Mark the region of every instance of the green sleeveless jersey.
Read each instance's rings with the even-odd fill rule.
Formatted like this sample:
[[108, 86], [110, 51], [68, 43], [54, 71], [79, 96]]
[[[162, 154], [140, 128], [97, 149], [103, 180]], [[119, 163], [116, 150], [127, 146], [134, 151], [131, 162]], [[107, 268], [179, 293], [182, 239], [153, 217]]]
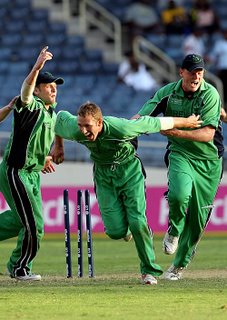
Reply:
[[4, 153], [3, 159], [9, 166], [21, 169], [39, 171], [44, 167], [45, 159], [49, 152], [54, 139], [54, 127], [56, 119], [56, 114], [54, 110], [55, 104], [47, 110], [42, 100], [34, 96], [31, 103], [22, 108], [20, 105], [20, 99], [18, 99], [14, 112], [13, 127], [12, 132]]

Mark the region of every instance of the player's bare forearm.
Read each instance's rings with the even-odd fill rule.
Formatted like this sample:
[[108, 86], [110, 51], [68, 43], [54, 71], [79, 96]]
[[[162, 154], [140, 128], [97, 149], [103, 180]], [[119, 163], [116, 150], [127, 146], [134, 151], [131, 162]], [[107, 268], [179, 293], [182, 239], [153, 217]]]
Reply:
[[54, 162], [54, 163], [59, 164], [63, 162], [64, 160], [64, 141], [61, 137], [56, 135], [55, 138], [54, 144], [51, 150], [50, 155], [51, 155]]
[[8, 104], [0, 109], [0, 122], [4, 120], [9, 114], [13, 109], [14, 107], [14, 105], [18, 97], [19, 96], [15, 96]]
[[186, 118], [180, 117], [173, 117], [174, 123], [174, 128], [183, 128], [181, 127], [190, 128], [200, 128], [203, 121], [199, 119], [201, 117], [198, 115], [192, 115]]
[[173, 129], [162, 131], [160, 131], [161, 134], [165, 136], [180, 138], [189, 140], [193, 141], [204, 142], [208, 142], [212, 140], [214, 136], [215, 130], [213, 127], [207, 126], [205, 127], [194, 130], [187, 130]]

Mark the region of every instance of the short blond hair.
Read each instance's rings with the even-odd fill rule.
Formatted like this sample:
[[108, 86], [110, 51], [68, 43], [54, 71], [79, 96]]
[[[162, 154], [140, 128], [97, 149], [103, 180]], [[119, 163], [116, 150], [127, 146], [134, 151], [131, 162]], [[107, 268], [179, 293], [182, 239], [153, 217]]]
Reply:
[[86, 102], [80, 106], [77, 112], [77, 115], [83, 117], [85, 117], [87, 115], [92, 115], [93, 118], [97, 120], [102, 119], [102, 112], [100, 107], [96, 104], [92, 102], [88, 101]]

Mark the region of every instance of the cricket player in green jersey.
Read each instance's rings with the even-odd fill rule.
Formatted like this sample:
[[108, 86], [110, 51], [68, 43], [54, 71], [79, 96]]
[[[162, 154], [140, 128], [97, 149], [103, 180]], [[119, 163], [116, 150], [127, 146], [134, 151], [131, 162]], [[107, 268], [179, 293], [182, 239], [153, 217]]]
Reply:
[[155, 93], [154, 97], [147, 101], [139, 112], [134, 118], [145, 115], [156, 116], [161, 113], [165, 116], [169, 116], [186, 117], [192, 113], [199, 115], [203, 122], [201, 128], [197, 128], [192, 130], [184, 129], [173, 129], [161, 132], [168, 137], [168, 150], [165, 158], [168, 168], [168, 193], [169, 215], [169, 227], [163, 242], [163, 249], [166, 254], [173, 254], [177, 251], [172, 264], [164, 275], [167, 280], [177, 280], [181, 278], [183, 271], [194, 256], [196, 247], [201, 236], [209, 220], [214, 200], [222, 174], [222, 157], [224, 149], [222, 131], [220, 121], [221, 102], [220, 97], [216, 89], [204, 80], [204, 62], [201, 56], [194, 54], [190, 54], [184, 58], [180, 71], [181, 80], [168, 84], [160, 89]]
[[[199, 127], [201, 123], [198, 116], [193, 115], [187, 118], [177, 118], [169, 117], [163, 118], [142, 117], [137, 120], [130, 120], [112, 117], [103, 117], [101, 110], [95, 103], [87, 102], [80, 107], [77, 116], [73, 116], [69, 112], [63, 111], [58, 113], [55, 129], [56, 135], [62, 138], [76, 141], [84, 145], [89, 149], [91, 158], [94, 163], [94, 179], [95, 189], [100, 210], [106, 233], [111, 239], [120, 239], [124, 238], [127, 242], [133, 236], [140, 261], [140, 269], [142, 277], [142, 283], [152, 285], [157, 283], [156, 276], [160, 276], [162, 273], [161, 267], [155, 263], [155, 257], [152, 236], [147, 223], [146, 214], [145, 181], [143, 168], [140, 160], [137, 155], [132, 143], [132, 139], [143, 133], [150, 133], [175, 127], [188, 127], [192, 128]], [[57, 153], [53, 152], [53, 160], [57, 161]], [[58, 148], [60, 149], [60, 144], [64, 141], [60, 141]]]
[[7, 269], [11, 277], [21, 281], [32, 280], [40, 280], [41, 276], [31, 272], [33, 260], [38, 252], [44, 231], [44, 223], [42, 213], [42, 203], [40, 185], [40, 172], [49, 173], [55, 171], [49, 155], [50, 149], [54, 139], [54, 127], [56, 119], [56, 114], [54, 110], [56, 105], [57, 85], [63, 84], [63, 79], [55, 77], [49, 73], [39, 73], [46, 61], [52, 59], [52, 53], [48, 51], [46, 46], [40, 53], [31, 71], [24, 81], [21, 90], [21, 94], [16, 101], [14, 107], [14, 116], [13, 129], [9, 141], [5, 150], [2, 163], [0, 165], [0, 190], [3, 194], [10, 208], [10, 209], [0, 214], [0, 240], [8, 239], [13, 237], [17, 237], [17, 244], [7, 264]]

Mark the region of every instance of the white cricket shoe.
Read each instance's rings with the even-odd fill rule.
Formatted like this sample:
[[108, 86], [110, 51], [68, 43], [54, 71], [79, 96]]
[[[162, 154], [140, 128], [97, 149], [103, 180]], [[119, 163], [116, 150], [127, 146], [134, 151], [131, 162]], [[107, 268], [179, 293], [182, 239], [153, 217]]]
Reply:
[[30, 273], [32, 274], [27, 274], [23, 276], [19, 276], [15, 275], [14, 277], [16, 280], [23, 281], [40, 281], [41, 279], [41, 275], [34, 274]]
[[6, 269], [6, 274], [12, 278], [14, 278], [21, 281], [40, 281], [41, 279], [41, 275], [38, 275], [30, 273], [29, 274], [25, 271], [24, 270], [24, 275], [19, 276], [9, 271], [8, 266]]
[[186, 268], [180, 267], [176, 267], [173, 265], [171, 265], [164, 274], [164, 279], [171, 280], [173, 281], [180, 280], [182, 277], [183, 270]]
[[163, 244], [163, 249], [164, 253], [169, 255], [174, 254], [178, 246], [179, 237], [175, 237], [171, 235], [167, 234], [169, 233], [167, 232], [164, 237]]
[[142, 284], [149, 285], [156, 285], [157, 283], [157, 279], [155, 278], [150, 274], [144, 274], [141, 276], [141, 280]]

